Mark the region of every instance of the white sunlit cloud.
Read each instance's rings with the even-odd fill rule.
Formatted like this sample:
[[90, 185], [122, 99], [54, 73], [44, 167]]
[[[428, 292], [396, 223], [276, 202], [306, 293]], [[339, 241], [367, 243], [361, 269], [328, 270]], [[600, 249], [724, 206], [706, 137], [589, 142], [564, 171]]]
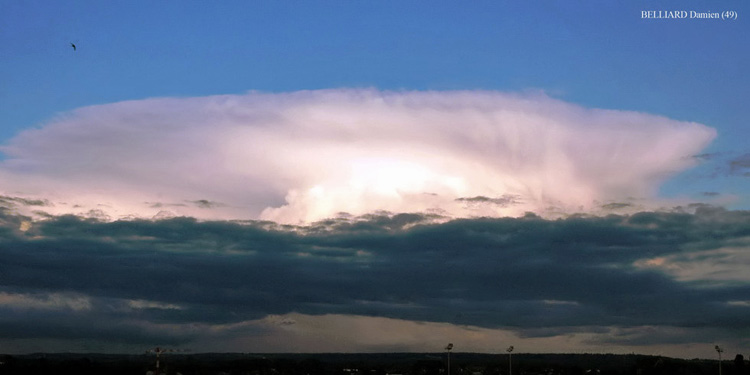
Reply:
[[711, 286], [750, 282], [750, 274], [746, 271], [750, 265], [750, 257], [749, 246], [732, 246], [700, 251], [695, 251], [682, 254], [675, 254], [667, 256], [640, 260], [634, 263], [637, 268], [659, 270], [678, 280], [696, 282]]
[[4, 308], [18, 310], [63, 310], [82, 311], [91, 309], [91, 303], [89, 298], [85, 296], [56, 293], [42, 294], [23, 294], [0, 292], [0, 308]]
[[[94, 307], [91, 297], [83, 295], [70, 293], [37, 293], [33, 294], [25, 293], [16, 293], [0, 292], [0, 308], [16, 310], [59, 310], [82, 311], [92, 310]], [[133, 309], [137, 310], [144, 309], [180, 310], [184, 307], [174, 304], [143, 300], [126, 300], [110, 299], [108, 301], [110, 310], [116, 306], [122, 306], [129, 310]]]
[[133, 309], [153, 309], [176, 310], [182, 310], [183, 307], [174, 304], [162, 303], [153, 301], [141, 300], [130, 300], [126, 302], [128, 306]]
[[430, 212], [459, 217], [486, 216], [517, 216], [529, 211], [540, 213], [589, 211], [605, 203], [637, 199], [654, 202], [661, 181], [694, 165], [696, 155], [715, 137], [715, 130], [703, 125], [635, 112], [588, 109], [539, 94], [511, 94], [483, 91], [427, 92], [386, 92], [369, 89], [340, 89], [273, 94], [252, 92], [244, 95], [149, 99], [81, 108], [61, 116], [40, 127], [24, 131], [0, 148], [7, 158], [0, 163], [0, 194], [42, 199], [49, 204], [27, 208], [52, 214], [72, 213], [108, 219], [165, 217], [183, 215], [207, 219], [265, 219], [288, 223], [311, 222], [344, 213], [359, 215], [380, 210], [395, 212]]

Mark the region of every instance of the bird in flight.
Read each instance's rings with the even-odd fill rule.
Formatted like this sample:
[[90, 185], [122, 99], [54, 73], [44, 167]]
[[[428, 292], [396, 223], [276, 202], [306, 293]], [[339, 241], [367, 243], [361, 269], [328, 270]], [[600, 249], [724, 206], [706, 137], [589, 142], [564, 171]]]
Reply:
[[70, 44], [74, 51], [76, 51], [76, 46], [75, 44], [71, 42]]

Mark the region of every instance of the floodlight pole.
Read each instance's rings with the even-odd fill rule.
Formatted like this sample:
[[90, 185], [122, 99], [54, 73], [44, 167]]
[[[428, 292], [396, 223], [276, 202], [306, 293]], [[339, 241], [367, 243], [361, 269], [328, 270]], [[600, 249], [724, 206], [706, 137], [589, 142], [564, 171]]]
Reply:
[[722, 357], [721, 355], [724, 350], [720, 346], [716, 345], [715, 348], [719, 356], [719, 375], [722, 375]]
[[447, 375], [450, 375], [450, 353], [453, 347], [453, 345], [454, 344], [450, 343], [446, 346], [447, 358]]
[[512, 375], [512, 351], [515, 349], [513, 348], [515, 347], [511, 346], [505, 350], [508, 352], [509, 358], [509, 375]]
[[155, 375], [160, 375], [160, 358], [161, 354], [169, 352], [173, 352], [176, 350], [170, 349], [166, 349], [158, 347], [156, 347], [156, 348], [149, 351], [150, 352], [154, 352], [156, 355], [156, 362]]

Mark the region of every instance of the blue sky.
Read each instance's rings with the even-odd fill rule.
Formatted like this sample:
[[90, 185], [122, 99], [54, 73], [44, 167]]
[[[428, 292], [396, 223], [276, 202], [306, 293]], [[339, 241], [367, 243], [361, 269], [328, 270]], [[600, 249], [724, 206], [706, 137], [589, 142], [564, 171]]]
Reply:
[[[23, 129], [38, 126], [58, 114], [82, 106], [154, 97], [238, 94], [251, 90], [277, 92], [348, 87], [374, 87], [379, 89], [435, 90], [480, 89], [507, 91], [542, 90], [555, 97], [587, 107], [642, 111], [687, 121], [700, 122], [719, 129], [719, 136], [706, 152], [743, 154], [748, 88], [748, 51], [740, 47], [750, 31], [745, 21], [641, 19], [639, 12], [656, 4], [637, 2], [621, 4], [500, 1], [463, 4], [432, 2], [429, 7], [417, 2], [224, 2], [210, 5], [203, 2], [118, 3], [104, 2], [31, 2], [3, 4], [1, 40], [3, 44], [1, 65], [0, 136], [6, 140]], [[734, 180], [711, 183], [684, 178], [663, 187], [664, 194], [679, 194], [686, 183], [708, 190], [742, 190]], [[659, 3], [659, 7], [719, 11], [726, 7], [741, 13], [747, 5], [740, 2], [721, 4], [683, 2]], [[79, 49], [74, 54], [68, 42], [75, 42]]]
[[[219, 339], [254, 349], [249, 339], [226, 333], [235, 330], [284, 352], [281, 337], [296, 351], [310, 350], [312, 335], [335, 335], [336, 329], [317, 333], [309, 327], [325, 326], [331, 316], [358, 326], [380, 327], [414, 333], [395, 344], [372, 332], [370, 345], [345, 336], [332, 350], [429, 350], [417, 338], [427, 324], [436, 341], [447, 335], [469, 337], [467, 324], [487, 334], [466, 346], [484, 352], [497, 343], [490, 336], [526, 342], [530, 351], [558, 351], [568, 333], [572, 350], [585, 351], [603, 345], [611, 350], [703, 355], [698, 343], [722, 338], [739, 348], [747, 342], [726, 332], [750, 328], [746, 321], [716, 330], [689, 313], [670, 322], [662, 304], [653, 320], [628, 309], [617, 318], [618, 304], [595, 287], [586, 293], [536, 291], [528, 300], [487, 287], [506, 305], [489, 303], [486, 294], [466, 297], [466, 318], [439, 312], [460, 310], [454, 291], [409, 301], [416, 291], [390, 294], [371, 291], [351, 277], [360, 261], [399, 262], [381, 246], [406, 238], [422, 251], [412, 227], [424, 225], [424, 232], [456, 230], [474, 252], [458, 270], [506, 258], [478, 250], [506, 246], [478, 241], [472, 233], [486, 231], [502, 237], [508, 227], [551, 230], [537, 239], [521, 238], [527, 259], [555, 259], [547, 250], [553, 242], [581, 257], [594, 249], [633, 248], [627, 257], [609, 254], [590, 264], [569, 264], [604, 283], [630, 282], [675, 293], [702, 289], [694, 298], [675, 301], [719, 317], [735, 317], [750, 304], [744, 296], [749, 280], [736, 268], [747, 264], [746, 228], [741, 225], [750, 204], [750, 152], [746, 119], [750, 117], [750, 53], [743, 42], [750, 39], [750, 4], [737, 1], [566, 1], [412, 1], [127, 1], [30, 1], [0, 3], [0, 220], [10, 239], [0, 249], [17, 257], [29, 275], [13, 272], [0, 281], [0, 308], [11, 316], [0, 324], [58, 324], [94, 320], [103, 328], [131, 313], [144, 315], [135, 325], [144, 332], [107, 346], [118, 330], [85, 333], [83, 350], [126, 351], [155, 339], [145, 333], [163, 313], [176, 328], [188, 322], [197, 327], [195, 337], [158, 326], [173, 343], [222, 350]], [[73, 267], [64, 258], [54, 265], [41, 258], [53, 243], [127, 281], [127, 272], [84, 248], [94, 243], [118, 254], [133, 250], [133, 265], [149, 264], [142, 247], [152, 246], [156, 258], [174, 256], [175, 268], [196, 271], [193, 255], [207, 263], [205, 285], [229, 296], [232, 283], [221, 280], [223, 271], [252, 283], [226, 260], [240, 250], [260, 254], [262, 261], [247, 264], [249, 269], [272, 265], [283, 275], [305, 269], [298, 296], [270, 301], [247, 290], [240, 295], [270, 308], [257, 310], [232, 298], [212, 300], [205, 293], [185, 291], [172, 298], [141, 288], [110, 285], [94, 290], [75, 280], [60, 289], [40, 270]], [[305, 227], [288, 232], [256, 223], [229, 242], [208, 250], [198, 238], [170, 239], [170, 233], [187, 233], [193, 224], [213, 242], [222, 233], [243, 232], [229, 220], [258, 220]], [[66, 335], [35, 340], [16, 331], [0, 339], [0, 349], [56, 350], [66, 345]], [[642, 19], [646, 10], [736, 11], [738, 19]], [[368, 298], [343, 301], [325, 297], [337, 282], [325, 277], [341, 253], [351, 257], [339, 281], [345, 290], [358, 291]], [[722, 220], [739, 223], [736, 231], [709, 244], [688, 235], [703, 223], [717, 231]], [[591, 229], [590, 247], [571, 251], [576, 240], [557, 233], [556, 226]], [[505, 326], [486, 314], [510, 315], [514, 308], [549, 322], [535, 330], [529, 321], [515, 320]], [[37, 250], [41, 257], [27, 260], [9, 245]], [[599, 321], [595, 328], [565, 317], [573, 313]], [[332, 237], [302, 237], [298, 231], [312, 230], [329, 231]], [[644, 334], [651, 326], [670, 339], [660, 343]], [[668, 241], [669, 223], [677, 223], [680, 241]], [[577, 285], [567, 268], [547, 270]], [[231, 310], [235, 315], [213, 319], [199, 313]], [[465, 288], [481, 288], [485, 280], [464, 279]], [[598, 271], [614, 265], [623, 273], [608, 277]], [[571, 214], [593, 215], [599, 219], [577, 222]], [[122, 308], [115, 313], [99, 311], [109, 302]], [[501, 218], [487, 229], [478, 217]], [[614, 232], [623, 240], [613, 245], [604, 238]], [[392, 269], [395, 279], [409, 278], [409, 272]], [[667, 241], [653, 244], [641, 230]], [[546, 272], [520, 261], [518, 269]], [[137, 222], [128, 231], [116, 226], [130, 220]], [[541, 216], [523, 222], [527, 210]], [[280, 255], [270, 255], [276, 237]], [[420, 255], [439, 264], [433, 253]], [[269, 293], [288, 293], [274, 285]], [[433, 245], [446, 256], [451, 249]], [[335, 217], [339, 225], [320, 222]]]

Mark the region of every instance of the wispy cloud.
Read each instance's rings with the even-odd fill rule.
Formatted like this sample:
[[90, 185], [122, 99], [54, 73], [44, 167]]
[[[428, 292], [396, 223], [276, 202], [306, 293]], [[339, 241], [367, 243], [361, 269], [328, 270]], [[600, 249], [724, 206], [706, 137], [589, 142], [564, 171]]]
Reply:
[[750, 153], [746, 153], [730, 161], [729, 165], [731, 165], [729, 169], [731, 174], [736, 175], [740, 175], [746, 177], [750, 177]]
[[[315, 221], [345, 212], [356, 216], [379, 210], [395, 212], [429, 212], [457, 217], [521, 215], [529, 210], [538, 213], [586, 211], [601, 202], [618, 202], [630, 197], [653, 199], [662, 180], [697, 163], [694, 157], [715, 137], [715, 130], [702, 125], [627, 111], [588, 109], [537, 94], [522, 95], [483, 91], [427, 92], [392, 92], [346, 89], [271, 94], [259, 93], [232, 96], [150, 99], [81, 108], [42, 126], [19, 134], [0, 149], [7, 157], [0, 165], [4, 195], [32, 200], [49, 199], [44, 212], [81, 214], [93, 209], [112, 218], [186, 215], [208, 219], [231, 218], [259, 218], [290, 223]], [[483, 205], [475, 197], [488, 197]], [[147, 202], [161, 202], [163, 208]]]

